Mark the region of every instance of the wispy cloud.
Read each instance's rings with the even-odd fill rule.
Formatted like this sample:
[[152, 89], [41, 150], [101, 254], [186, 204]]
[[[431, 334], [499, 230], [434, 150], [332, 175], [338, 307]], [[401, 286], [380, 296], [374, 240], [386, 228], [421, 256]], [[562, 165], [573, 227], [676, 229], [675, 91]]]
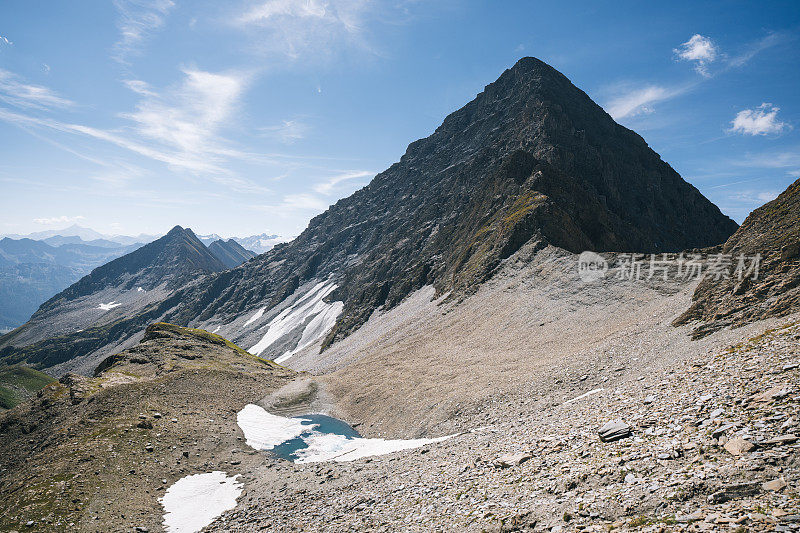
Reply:
[[266, 136], [275, 138], [285, 144], [292, 144], [299, 140], [303, 139], [311, 129], [309, 125], [301, 120], [297, 119], [283, 120], [280, 125], [262, 127], [258, 129]]
[[125, 63], [129, 55], [139, 52], [144, 40], [164, 25], [166, 17], [176, 4], [171, 0], [115, 0], [114, 4], [119, 13], [117, 25], [121, 35], [119, 41], [115, 44], [113, 58], [121, 63]]
[[12, 42], [4, 36], [0, 35], [0, 44], [11, 45], [13, 45], [13, 42]]
[[229, 152], [223, 148], [217, 133], [229, 121], [247, 83], [247, 76], [240, 73], [214, 73], [193, 69], [184, 69], [184, 78], [178, 86], [170, 88], [162, 94], [155, 92], [142, 82], [137, 80], [128, 81], [128, 86], [145, 97], [137, 104], [135, 112], [121, 115], [134, 122], [136, 133], [161, 145], [170, 147], [185, 155], [198, 156], [207, 153], [221, 155]]
[[4, 69], [0, 69], [0, 100], [19, 108], [29, 108], [44, 109], [54, 107], [70, 107], [75, 104], [71, 101], [62, 97], [46, 87], [25, 82], [17, 75]]
[[726, 60], [729, 66], [736, 67], [742, 67], [758, 54], [767, 49], [787, 41], [789, 37], [783, 33], [773, 32], [763, 38], [747, 45], [744, 51]]
[[85, 217], [81, 215], [73, 216], [68, 216], [65, 215], [61, 216], [45, 218], [37, 218], [33, 219], [34, 222], [41, 225], [52, 225], [70, 223], [76, 223], [81, 220], [85, 220]]
[[260, 163], [259, 156], [233, 149], [222, 135], [222, 129], [231, 123], [248, 78], [245, 73], [214, 73], [193, 69], [185, 69], [180, 83], [160, 91], [139, 80], [128, 80], [127, 85], [143, 97], [133, 111], [119, 115], [129, 123], [124, 127], [111, 130], [46, 118], [0, 108], [0, 119], [24, 127], [44, 128], [60, 132], [80, 135], [104, 141], [156, 161], [164, 163], [175, 169], [204, 174], [214, 181], [237, 191], [262, 192], [269, 190], [228, 171], [226, 163], [239, 159]]
[[342, 46], [353, 47], [364, 50], [373, 51], [365, 36], [365, 19], [369, 10], [373, 8], [373, 3], [366, 0], [270, 0], [260, 2], [244, 12], [235, 20], [235, 24], [243, 28], [256, 31], [253, 35], [256, 46], [261, 52], [276, 53], [295, 60], [301, 57], [328, 58], [339, 52]]
[[617, 95], [604, 105], [605, 110], [616, 120], [643, 114], [653, 113], [653, 104], [671, 99], [684, 93], [688, 90], [690, 86], [674, 87], [669, 87], [657, 85], [649, 85], [644, 87], [632, 88], [627, 84], [616, 88]]
[[687, 42], [681, 44], [679, 48], [673, 50], [678, 59], [694, 63], [696, 71], [704, 76], [709, 77], [708, 66], [717, 59], [719, 52], [717, 47], [710, 38], [698, 34], [694, 34]]
[[[731, 68], [743, 66], [759, 53], [789, 39], [784, 34], [771, 33], [761, 39], [748, 44], [742, 53], [729, 59], [709, 37], [696, 34], [673, 51], [678, 61], [687, 61], [693, 63], [696, 71], [704, 77], [691, 82], [680, 85], [650, 84], [634, 86], [628, 83], [617, 84], [606, 91], [614, 94], [604, 106], [607, 112], [616, 120], [654, 112], [654, 104], [671, 99], [689, 92], [700, 84]], [[710, 65], [715, 62], [721, 65], [715, 72], [711, 72]]]
[[777, 134], [789, 128], [789, 125], [778, 120], [777, 116], [779, 108], [769, 103], [763, 103], [755, 109], [746, 109], [738, 112], [736, 116], [732, 121], [730, 131], [747, 135], [758, 135]]
[[312, 189], [316, 192], [323, 195], [330, 195], [338, 185], [344, 182], [361, 179], [374, 176], [375, 172], [363, 171], [352, 171], [335, 176], [330, 178], [326, 181], [315, 185]]

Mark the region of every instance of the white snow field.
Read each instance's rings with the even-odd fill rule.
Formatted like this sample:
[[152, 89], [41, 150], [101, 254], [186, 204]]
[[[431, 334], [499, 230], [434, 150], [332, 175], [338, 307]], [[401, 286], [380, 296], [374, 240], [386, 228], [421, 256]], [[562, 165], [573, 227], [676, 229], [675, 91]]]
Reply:
[[238, 475], [229, 477], [225, 472], [214, 471], [209, 473], [191, 475], [180, 479], [167, 489], [160, 501], [165, 510], [164, 519], [164, 525], [167, 533], [194, 533], [199, 531], [224, 512], [235, 507], [237, 498], [242, 494], [242, 484], [237, 481]]
[[347, 438], [341, 435], [313, 432], [307, 437], [301, 437], [309, 446], [294, 453], [299, 457], [294, 463], [311, 463], [331, 461], [344, 462], [371, 456], [382, 455], [399, 451], [412, 449], [446, 440], [456, 435], [450, 435], [429, 439], [396, 439], [392, 440], [361, 438]]
[[112, 301], [108, 303], [100, 303], [97, 308], [104, 311], [108, 311], [114, 308], [121, 306], [123, 304], [117, 303], [115, 302], [117, 301]]
[[[273, 318], [266, 326], [267, 330], [262, 339], [248, 350], [252, 354], [259, 355], [284, 336], [300, 326], [310, 319], [304, 329], [300, 339], [295, 347], [274, 360], [281, 363], [296, 353], [322, 337], [332, 328], [343, 308], [343, 302], [338, 302], [327, 303], [322, 300], [336, 289], [337, 285], [331, 282], [323, 281], [316, 285], [292, 305]], [[259, 318], [260, 309], [248, 321], [246, 325]]]
[[237, 416], [237, 422], [244, 433], [247, 445], [258, 450], [270, 450], [287, 441], [299, 436], [308, 446], [295, 452], [297, 458], [294, 463], [310, 463], [332, 461], [342, 462], [416, 448], [426, 445], [444, 441], [456, 435], [451, 435], [429, 439], [398, 439], [394, 440], [359, 438], [348, 438], [341, 435], [318, 432], [316, 424], [302, 425], [302, 418], [288, 418], [271, 414], [259, 406], [248, 404]]
[[237, 415], [237, 423], [244, 433], [247, 445], [258, 450], [270, 450], [274, 447], [286, 441], [294, 438], [305, 432], [313, 429], [314, 425], [303, 425], [301, 419], [283, 417], [271, 414], [261, 407], [253, 404], [247, 404]]

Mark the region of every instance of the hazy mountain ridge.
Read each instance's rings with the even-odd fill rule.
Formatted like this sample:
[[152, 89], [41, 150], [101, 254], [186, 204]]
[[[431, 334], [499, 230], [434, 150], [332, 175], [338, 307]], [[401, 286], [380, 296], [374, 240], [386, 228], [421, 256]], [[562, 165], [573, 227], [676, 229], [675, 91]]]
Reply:
[[25, 322], [43, 302], [80, 279], [94, 268], [137, 249], [142, 243], [123, 245], [109, 241], [84, 241], [77, 237], [67, 237], [53, 236], [41, 241], [26, 238], [18, 239], [4, 238], [0, 240], [0, 329], [11, 329]]

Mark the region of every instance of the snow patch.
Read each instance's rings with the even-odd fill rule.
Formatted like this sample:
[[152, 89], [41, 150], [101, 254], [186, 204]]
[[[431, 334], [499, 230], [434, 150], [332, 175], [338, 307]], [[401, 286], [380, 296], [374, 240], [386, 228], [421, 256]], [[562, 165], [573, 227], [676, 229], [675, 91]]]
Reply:
[[237, 481], [238, 476], [228, 477], [225, 472], [214, 471], [209, 473], [199, 474], [183, 477], [167, 489], [160, 501], [165, 510], [164, 519], [164, 525], [167, 533], [194, 533], [199, 531], [224, 512], [235, 507], [237, 498], [242, 494], [242, 484]]
[[261, 407], [253, 404], [249, 404], [237, 414], [237, 423], [244, 433], [247, 445], [258, 450], [270, 450], [274, 447], [286, 441], [296, 437], [307, 431], [312, 430], [315, 426], [302, 424], [303, 420], [296, 418], [288, 418], [270, 414]]
[[452, 435], [428, 439], [397, 439], [393, 440], [360, 438], [352, 438], [336, 434], [319, 432], [317, 424], [303, 424], [303, 418], [288, 418], [270, 414], [259, 406], [249, 404], [237, 414], [237, 422], [244, 433], [247, 445], [258, 450], [269, 450], [285, 442], [298, 437], [304, 441], [307, 447], [296, 451], [296, 463], [311, 463], [331, 461], [343, 462], [405, 450], [412, 449], [446, 440], [457, 435]]
[[263, 316], [264, 313], [266, 309], [265, 307], [262, 307], [255, 312], [245, 323], [242, 327], [242, 329], [243, 329]]
[[137, 287], [137, 292], [147, 292], [141, 287]]
[[331, 461], [344, 462], [371, 456], [384, 455], [390, 453], [417, 448], [422, 446], [446, 440], [456, 435], [451, 435], [429, 439], [398, 439], [392, 440], [361, 438], [348, 438], [341, 435], [313, 433], [303, 439], [309, 446], [294, 453], [298, 456], [296, 463], [310, 463]]
[[104, 311], [108, 311], [114, 308], [121, 306], [123, 304], [117, 303], [115, 302], [117, 301], [112, 301], [108, 303], [100, 303], [97, 308]]
[[316, 285], [291, 306], [285, 309], [267, 324], [267, 330], [262, 339], [248, 350], [251, 354], [259, 355], [284, 336], [310, 319], [295, 347], [277, 358], [276, 362], [284, 361], [299, 351], [308, 346], [326, 334], [332, 328], [343, 308], [343, 302], [338, 302], [327, 303], [322, 300], [337, 288], [337, 284], [324, 281]]
[[211, 332], [216, 334], [221, 328], [221, 326], [218, 326]]
[[331, 304], [311, 320], [304, 329], [302, 336], [296, 347], [292, 350], [286, 352], [274, 360], [280, 364], [298, 352], [314, 343], [318, 339], [326, 335], [328, 331], [333, 328], [339, 315], [343, 309], [343, 302], [337, 301]]

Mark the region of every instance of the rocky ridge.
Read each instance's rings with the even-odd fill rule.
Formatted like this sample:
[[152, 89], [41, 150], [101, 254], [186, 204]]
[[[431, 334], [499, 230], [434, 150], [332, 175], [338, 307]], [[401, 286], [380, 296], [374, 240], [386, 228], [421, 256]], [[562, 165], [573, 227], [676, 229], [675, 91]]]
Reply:
[[[226, 270], [226, 266], [208, 250], [190, 229], [177, 226], [166, 235], [130, 253], [94, 269], [87, 275], [43, 304], [27, 323], [0, 338], [0, 363], [11, 364], [26, 362], [40, 369], [49, 368], [91, 351], [88, 347], [101, 347], [110, 343], [115, 345], [133, 317], [139, 339], [144, 328], [159, 317], [147, 314], [152, 308], [180, 288], [206, 274]], [[99, 353], [84, 366], [88, 374], [105, 356], [114, 351], [110, 348], [104, 353]], [[29, 350], [19, 350], [27, 345]]]
[[226, 241], [222, 239], [211, 242], [208, 246], [209, 251], [224, 264], [226, 268], [234, 268], [239, 265], [256, 256], [254, 252], [246, 249], [233, 239], [229, 239]]
[[721, 252], [732, 264], [737, 265], [741, 257], [748, 258], [747, 268], [752, 264], [751, 257], [760, 256], [760, 263], [757, 270], [745, 270], [742, 274], [718, 279], [710, 278], [705, 280], [697, 287], [691, 307], [675, 321], [677, 325], [698, 322], [693, 334], [696, 337], [702, 337], [727, 326], [740, 326], [763, 318], [787, 315], [800, 309], [800, 180], [797, 180], [775, 199], [752, 212], [737, 231], [724, 245]]

